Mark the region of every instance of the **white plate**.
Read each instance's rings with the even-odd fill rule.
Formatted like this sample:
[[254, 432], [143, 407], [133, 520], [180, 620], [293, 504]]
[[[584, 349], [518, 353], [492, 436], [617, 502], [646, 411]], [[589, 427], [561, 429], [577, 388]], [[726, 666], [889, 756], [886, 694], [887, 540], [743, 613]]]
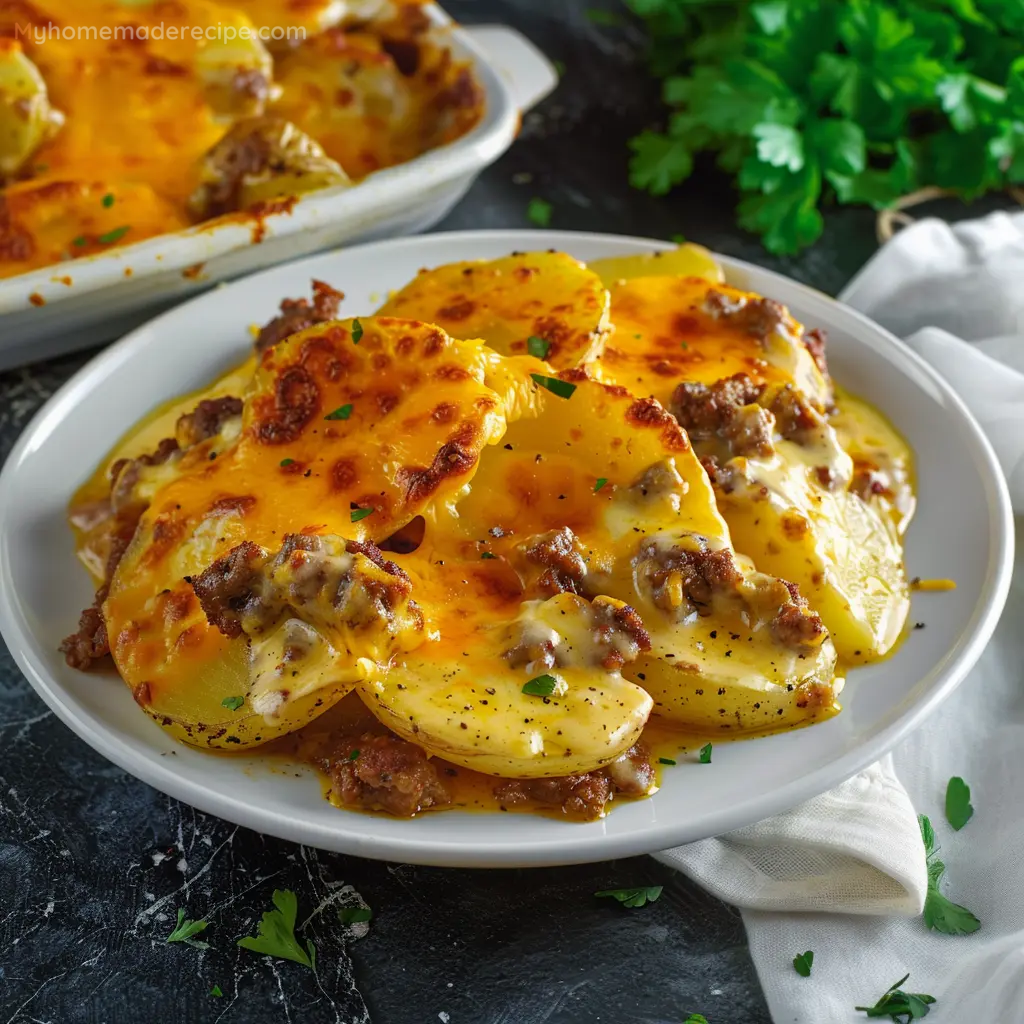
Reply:
[[363, 856], [451, 866], [536, 865], [590, 861], [647, 852], [721, 833], [770, 815], [832, 787], [879, 757], [926, 718], [962, 680], [990, 637], [1007, 594], [1012, 558], [1011, 512], [1006, 490], [990, 447], [960, 400], [926, 364], [878, 326], [820, 293], [748, 264], [723, 259], [730, 281], [787, 303], [799, 319], [830, 332], [829, 361], [837, 379], [887, 412], [914, 447], [918, 459], [919, 509], [906, 541], [909, 573], [957, 580], [955, 592], [914, 594], [911, 620], [924, 622], [888, 661], [851, 673], [844, 694], [845, 711], [833, 720], [790, 734], [719, 745], [711, 767], [687, 763], [665, 770], [663, 788], [653, 798], [617, 807], [603, 821], [579, 824], [520, 814], [436, 813], [406, 821], [342, 811], [323, 801], [317, 779], [273, 772], [257, 761], [212, 756], [177, 744], [139, 710], [118, 678], [82, 674], [67, 668], [56, 648], [92, 595], [64, 520], [66, 500], [103, 454], [131, 424], [168, 396], [195, 389], [241, 358], [252, 341], [247, 326], [270, 318], [282, 297], [306, 294], [313, 276], [345, 290], [344, 315], [366, 314], [421, 267], [521, 250], [558, 248], [584, 259], [664, 248], [666, 243], [620, 237], [557, 232], [489, 231], [437, 235], [376, 243], [277, 267], [197, 298], [134, 332], [79, 371], [40, 411], [14, 449], [0, 477], [0, 628], [17, 661], [45, 702], [86, 742], [132, 774], [180, 800], [243, 825], [297, 842]]

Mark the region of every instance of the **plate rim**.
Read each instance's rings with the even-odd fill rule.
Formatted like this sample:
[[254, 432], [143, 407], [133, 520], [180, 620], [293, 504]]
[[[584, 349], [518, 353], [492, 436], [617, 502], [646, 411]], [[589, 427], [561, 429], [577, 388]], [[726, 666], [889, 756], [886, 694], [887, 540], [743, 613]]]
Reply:
[[[370, 836], [346, 833], [344, 811], [333, 828], [236, 799], [175, 773], [161, 757], [137, 751], [99, 718], [71, 706], [60, 683], [35, 656], [27, 639], [35, 635], [13, 598], [14, 582], [5, 552], [7, 536], [0, 536], [0, 632], [20, 670], [43, 701], [65, 725], [105, 758], [154, 788], [202, 811], [276, 837], [316, 847], [364, 857], [452, 867], [501, 867], [585, 863], [653, 852], [694, 840], [692, 822], [657, 821], [634, 832], [608, 835], [602, 821], [584, 824], [569, 822], [542, 842], [532, 841], [529, 847], [488, 839], [485, 829], [472, 843], [438, 836]], [[750, 800], [711, 811], [700, 818], [702, 835], [717, 835], [786, 810], [837, 785], [877, 760], [915, 729], [947, 699], [975, 665], [995, 629], [1008, 595], [1013, 567], [1014, 529], [1009, 492], [991, 444], [961, 398], [937, 371], [899, 339], [860, 312], [799, 281], [740, 259], [715, 254], [727, 271], [752, 272], [796, 290], [807, 303], [837, 305], [858, 329], [880, 336], [927, 379], [945, 407], [957, 415], [982, 480], [988, 513], [989, 557], [982, 584], [982, 596], [962, 628], [967, 638], [958, 648], [950, 648], [915, 685], [928, 683], [927, 692], [870, 739], [809, 775], [798, 777], [758, 800], [759, 811], [751, 818]], [[157, 344], [161, 322], [198, 302], [230, 302], [233, 289], [335, 256], [373, 258], [379, 250], [497, 243], [528, 250], [535, 239], [571, 250], [573, 243], [619, 245], [634, 252], [671, 248], [672, 242], [607, 233], [519, 229], [482, 229], [431, 234], [372, 242], [276, 265], [189, 300], [149, 320], [89, 360], [44, 403], [21, 432], [0, 472], [0, 523], [11, 504], [19, 466], [77, 402], [80, 393], [91, 390], [130, 357], [146, 332], [155, 331]]]

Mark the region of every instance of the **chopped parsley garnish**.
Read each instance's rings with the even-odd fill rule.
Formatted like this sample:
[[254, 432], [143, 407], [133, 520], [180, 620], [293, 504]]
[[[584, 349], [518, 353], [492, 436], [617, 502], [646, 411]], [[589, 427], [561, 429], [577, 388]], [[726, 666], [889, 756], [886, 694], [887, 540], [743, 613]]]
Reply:
[[373, 916], [372, 908], [360, 906], [353, 907], [343, 907], [338, 912], [339, 921], [344, 925], [362, 922], [367, 922], [371, 920]]
[[543, 674], [531, 679], [522, 686], [522, 693], [529, 695], [548, 697], [552, 696], [555, 692], [558, 685], [558, 680], [553, 676], [549, 674]]
[[300, 945], [294, 934], [298, 906], [296, 894], [289, 890], [274, 890], [272, 900], [276, 909], [264, 913], [258, 927], [257, 937], [248, 936], [238, 940], [237, 945], [251, 951], [294, 961], [315, 970], [315, 949], [311, 940], [307, 940], [304, 950]]
[[530, 355], [545, 360], [551, 347], [551, 343], [537, 336], [530, 336], [527, 341], [527, 350]]
[[698, 1013], [691, 1013], [682, 1024], [709, 1024], [706, 1017]]
[[536, 384], [544, 388], [559, 397], [567, 399], [576, 391], [577, 385], [555, 378], [535, 373], [531, 373], [531, 377]]
[[359, 344], [364, 334], [364, 330], [360, 320], [355, 318], [352, 323], [351, 335], [353, 343]]
[[596, 892], [595, 896], [599, 898], [611, 898], [616, 900], [626, 907], [632, 908], [655, 902], [662, 894], [663, 886], [645, 886], [632, 888], [610, 889]]
[[549, 226], [551, 219], [553, 209], [552, 204], [542, 198], [534, 197], [529, 202], [526, 215], [528, 220], [535, 225], [542, 228]]
[[130, 226], [126, 225], [114, 229], [102, 235], [98, 236], [97, 241], [101, 244], [112, 244], [123, 238], [130, 230]]
[[793, 966], [797, 973], [803, 977], [810, 977], [814, 956], [813, 951], [807, 951], [796, 956], [793, 961]]
[[223, 699], [221, 703], [222, 706], [230, 710], [235, 711], [239, 710], [244, 704], [245, 700], [244, 696], [230, 696]]
[[599, 491], [607, 484], [608, 480], [607, 478], [598, 478], [595, 483], [593, 490], [595, 493]]
[[955, 904], [942, 894], [939, 888], [939, 884], [945, 872], [945, 864], [936, 857], [935, 834], [929, 818], [921, 814], [919, 821], [927, 857], [928, 879], [928, 887], [923, 915], [926, 926], [941, 933], [953, 935], [971, 934], [980, 928], [980, 922], [974, 914], [962, 906]]
[[101, 201], [103, 207], [108, 208], [113, 207], [115, 200], [113, 193], [109, 193], [104, 195]]
[[710, 742], [700, 749], [699, 754], [699, 763], [703, 764], [707, 764], [711, 763], [713, 746]]
[[217, 997], [222, 997], [223, 993], [219, 985], [214, 984], [210, 990], [210, 996]]
[[88, 239], [84, 236], [79, 236], [72, 240], [72, 245], [76, 247], [83, 247], [88, 245]]
[[354, 761], [358, 759], [360, 755], [360, 749], [353, 749], [348, 756], [348, 761]]
[[324, 417], [325, 420], [348, 420], [353, 410], [353, 403], [348, 403], [335, 409]]
[[667, 765], [676, 765], [677, 761], [671, 758], [663, 757], [659, 757], [659, 763]]
[[930, 1005], [937, 1001], [931, 995], [903, 992], [900, 986], [908, 980], [909, 973], [887, 990], [879, 1000], [872, 1007], [856, 1006], [855, 1010], [864, 1012], [868, 1018], [888, 1018], [897, 1024], [909, 1024], [928, 1015]]
[[209, 948], [209, 944], [193, 937], [207, 928], [209, 923], [205, 920], [190, 920], [185, 917], [186, 912], [185, 908], [178, 908], [176, 926], [165, 941], [169, 943], [174, 942], [182, 942], [195, 948], [204, 949]]
[[358, 522], [372, 514], [376, 510], [373, 508], [356, 508], [351, 510], [350, 515], [350, 521], [354, 523]]
[[295, 460], [289, 458], [285, 458], [280, 461], [279, 465], [283, 468], [294, 464]]
[[488, 551], [483, 551], [480, 556], [481, 559], [495, 559], [496, 557], [494, 554]]
[[970, 802], [970, 788], [961, 777], [952, 777], [947, 786], [945, 805], [946, 817], [952, 827], [959, 832], [973, 816], [974, 810]]
[[677, 245], [682, 246], [686, 241], [685, 235], [677, 233], [670, 236], [670, 240]]

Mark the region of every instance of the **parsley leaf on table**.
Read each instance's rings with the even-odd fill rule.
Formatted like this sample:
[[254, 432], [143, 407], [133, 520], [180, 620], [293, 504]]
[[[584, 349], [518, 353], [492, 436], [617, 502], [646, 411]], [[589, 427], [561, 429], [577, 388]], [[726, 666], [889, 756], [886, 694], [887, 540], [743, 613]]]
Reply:
[[627, 908], [641, 907], [649, 903], [655, 902], [661, 895], [663, 890], [663, 886], [646, 886], [640, 887], [604, 890], [596, 892], [595, 896], [599, 898], [613, 898]]
[[699, 752], [699, 763], [704, 764], [710, 764], [712, 759], [713, 744], [708, 743], [702, 747]]
[[299, 943], [294, 933], [298, 907], [296, 894], [289, 890], [275, 890], [271, 899], [276, 909], [264, 913], [258, 927], [257, 937], [248, 936], [238, 940], [237, 945], [248, 950], [294, 961], [315, 970], [315, 949], [311, 940], [307, 940], [305, 950]]
[[870, 1018], [888, 1018], [897, 1024], [909, 1024], [928, 1015], [931, 1005], [937, 1002], [931, 995], [916, 993], [904, 993], [900, 987], [910, 978], [908, 973], [887, 990], [872, 1007], [858, 1006], [854, 1009], [863, 1012]]
[[624, 0], [649, 29], [651, 73], [662, 79], [668, 118], [662, 131], [646, 130], [631, 140], [630, 181], [636, 187], [661, 196], [690, 177], [699, 153], [712, 153], [721, 169], [736, 176], [740, 192], [738, 219], [743, 227], [760, 234], [769, 250], [791, 254], [814, 241], [822, 230], [820, 207], [832, 202], [866, 204], [878, 209], [923, 186], [940, 186], [966, 199], [1024, 182], [1024, 59], [1020, 47], [1024, 18], [1018, 4], [956, 0], [937, 3], [914, 0], [735, 0], [711, 4], [682, 0]]
[[805, 953], [797, 955], [793, 960], [793, 966], [797, 973], [803, 977], [809, 977], [811, 973], [814, 957], [813, 951], [806, 951]]
[[704, 1015], [697, 1013], [691, 1013], [682, 1024], [710, 1024]]
[[973, 815], [974, 809], [970, 802], [971, 790], [961, 777], [952, 777], [948, 782], [945, 801], [945, 810], [947, 819], [952, 827], [958, 831], [964, 827]]
[[165, 941], [169, 943], [174, 942], [182, 942], [195, 948], [204, 949], [209, 948], [209, 944], [193, 937], [207, 928], [209, 923], [205, 920], [190, 920], [185, 918], [186, 908], [178, 908], [176, 925]]
[[929, 818], [921, 814], [919, 821], [927, 856], [928, 886], [923, 916], [926, 926], [941, 933], [953, 935], [971, 934], [980, 928], [980, 922], [974, 914], [964, 907], [954, 903], [941, 893], [939, 885], [945, 871], [945, 864], [937, 858], [938, 849], [935, 845], [935, 834]]

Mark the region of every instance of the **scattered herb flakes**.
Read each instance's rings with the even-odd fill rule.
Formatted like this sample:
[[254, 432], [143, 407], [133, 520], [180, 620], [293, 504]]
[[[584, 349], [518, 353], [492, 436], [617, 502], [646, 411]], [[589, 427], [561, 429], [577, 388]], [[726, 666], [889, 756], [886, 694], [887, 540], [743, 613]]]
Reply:
[[950, 779], [947, 786], [945, 802], [945, 809], [947, 820], [954, 830], [958, 831], [964, 827], [973, 815], [974, 809], [970, 802], [971, 790], [962, 778], [957, 776]]
[[338, 917], [341, 924], [345, 925], [370, 921], [373, 916], [373, 912], [371, 908], [363, 906], [355, 906], [353, 907], [343, 907], [338, 912]]
[[535, 197], [529, 201], [527, 208], [526, 216], [529, 221], [535, 225], [542, 228], [550, 226], [553, 208], [551, 203], [541, 198]]
[[697, 1013], [691, 1013], [682, 1024], [709, 1024], [706, 1017], [704, 1015]]
[[871, 1007], [857, 1006], [853, 1009], [863, 1012], [870, 1018], [888, 1018], [897, 1024], [909, 1024], [913, 1021], [921, 1019], [928, 1015], [930, 1006], [937, 1001], [931, 995], [903, 992], [901, 986], [910, 978], [908, 973], [887, 990], [879, 1000]]
[[530, 375], [534, 382], [557, 396], [568, 400], [575, 392], [577, 385], [555, 378], [535, 373], [531, 373]]
[[125, 236], [130, 231], [130, 226], [126, 225], [114, 229], [97, 237], [97, 241], [101, 244], [112, 244], [117, 242]]
[[480, 556], [481, 559], [490, 560], [497, 558], [493, 553], [488, 551], [483, 551]]
[[109, 194], [104, 195], [101, 201], [103, 208], [109, 208], [113, 206], [115, 201], [115, 196], [111, 193], [107, 193]]
[[360, 755], [360, 749], [353, 749], [348, 756], [348, 761], [354, 761], [358, 759]]
[[353, 523], [359, 522], [372, 514], [376, 510], [373, 508], [356, 508], [351, 510], [350, 515], [350, 521]]
[[797, 973], [803, 977], [809, 977], [811, 973], [814, 957], [813, 951], [807, 951], [796, 956], [793, 961], [793, 966]]
[[699, 763], [703, 764], [707, 764], [711, 763], [713, 746], [711, 743], [708, 743], [702, 747], [699, 752]]
[[535, 696], [548, 697], [552, 696], [556, 691], [558, 684], [558, 680], [553, 676], [549, 674], [542, 674], [527, 681], [522, 688], [522, 693]]
[[214, 997], [222, 997], [223, 993], [219, 985], [214, 984], [211, 988], [209, 994]]
[[559, 78], [564, 77], [567, 69], [565, 63], [560, 60], [556, 59], [552, 62]]
[[954, 903], [941, 893], [939, 885], [945, 872], [945, 864], [937, 858], [938, 849], [935, 845], [935, 834], [929, 818], [921, 814], [919, 821], [927, 856], [928, 876], [928, 887], [923, 915], [926, 926], [943, 934], [956, 935], [970, 934], [980, 929], [980, 922], [974, 914], [964, 907]]
[[677, 245], [680, 246], [684, 245], [686, 242], [686, 237], [682, 234], [677, 233], [670, 236], [670, 240]]
[[626, 907], [632, 908], [655, 902], [662, 894], [663, 886], [646, 886], [631, 888], [612, 889], [599, 891], [594, 894], [597, 898], [611, 898], [616, 900]]
[[593, 489], [594, 493], [598, 492], [608, 483], [608, 479], [603, 477], [597, 479]]
[[659, 763], [672, 766], [677, 765], [677, 761], [671, 758], [663, 757], [659, 757]]
[[354, 344], [359, 344], [364, 334], [364, 330], [360, 320], [357, 318], [352, 321], [351, 337]]
[[325, 420], [348, 420], [353, 410], [353, 403], [348, 403], [335, 409], [324, 417]]
[[245, 701], [244, 696], [230, 696], [223, 699], [221, 703], [222, 706], [230, 710], [235, 711], [239, 710], [244, 705]]
[[84, 236], [77, 236], [72, 242], [73, 247], [85, 247], [88, 243], [88, 239]]
[[238, 940], [237, 945], [251, 951], [294, 961], [315, 970], [315, 949], [311, 940], [307, 940], [305, 948], [301, 947], [294, 933], [298, 906], [296, 894], [289, 890], [275, 890], [271, 899], [276, 909], [264, 913], [258, 927], [257, 937], [248, 936]]
[[285, 458], [280, 461], [279, 466], [283, 468], [294, 464], [295, 460], [289, 458]]
[[181, 942], [199, 949], [209, 949], [209, 944], [193, 937], [206, 929], [209, 923], [205, 920], [190, 920], [185, 917], [186, 912], [185, 908], [178, 908], [176, 926], [165, 941], [169, 943], [174, 942]]
[[546, 359], [551, 346], [550, 342], [537, 336], [530, 336], [527, 341], [527, 350], [530, 355], [540, 359]]

